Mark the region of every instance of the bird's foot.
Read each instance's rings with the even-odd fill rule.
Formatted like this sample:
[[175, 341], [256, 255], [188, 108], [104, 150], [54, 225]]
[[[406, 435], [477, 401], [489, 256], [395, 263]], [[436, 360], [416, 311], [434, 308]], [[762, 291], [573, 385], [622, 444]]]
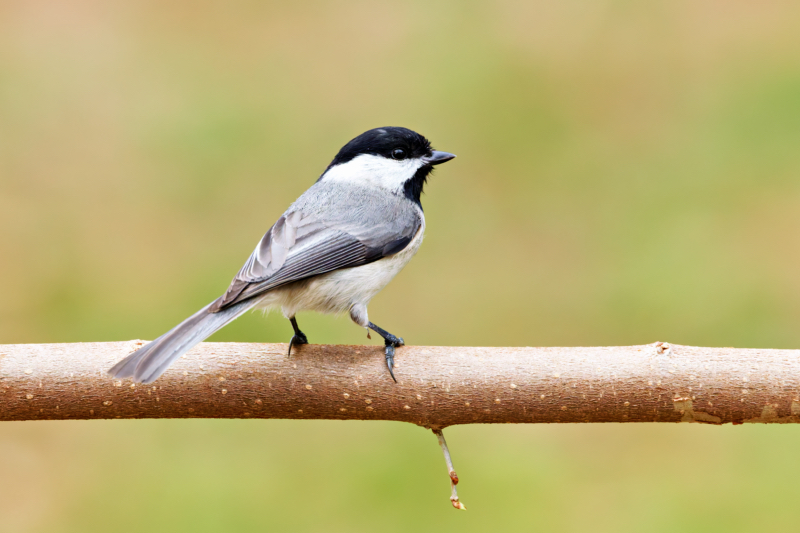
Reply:
[[392, 337], [385, 340], [385, 355], [387, 367], [391, 376], [395, 383], [397, 383], [396, 379], [393, 372], [394, 362], [395, 348], [398, 346], [403, 346], [404, 342], [402, 338], [391, 336]]
[[287, 356], [291, 356], [292, 347], [296, 345], [301, 345], [309, 343], [307, 337], [303, 332], [298, 330], [298, 331], [291, 339], [289, 344], [289, 348]]
[[404, 346], [404, 339], [391, 334], [371, 322], [369, 322], [367, 327], [382, 336], [385, 341], [385, 353], [387, 366], [393, 380], [397, 383], [396, 379], [393, 372], [394, 362], [395, 348], [399, 346]]
[[396, 347], [400, 346], [404, 346], [404, 339], [401, 337], [397, 337], [391, 334], [387, 334], [387, 335], [384, 339], [387, 346], [390, 344], [394, 345]]

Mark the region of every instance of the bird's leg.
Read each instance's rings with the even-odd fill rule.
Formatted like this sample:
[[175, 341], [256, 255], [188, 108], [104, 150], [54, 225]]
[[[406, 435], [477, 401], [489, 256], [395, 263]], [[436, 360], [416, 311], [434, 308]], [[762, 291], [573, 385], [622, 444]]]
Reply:
[[289, 319], [291, 323], [294, 330], [294, 335], [290, 341], [289, 345], [288, 356], [292, 355], [291, 354], [292, 346], [297, 345], [308, 344], [308, 340], [306, 336], [299, 328], [295, 317], [293, 316]]
[[456, 487], [459, 481], [458, 477], [454, 469], [448, 447], [441, 429], [434, 429], [433, 432], [436, 435], [443, 452], [447, 466], [451, 485], [451, 495], [450, 499], [453, 506], [457, 509], [466, 510], [466, 507], [459, 500]]
[[377, 326], [371, 322], [369, 322], [367, 327], [380, 335], [385, 341], [385, 356], [388, 369], [393, 380], [397, 383], [397, 381], [393, 373], [395, 349], [396, 347], [404, 345], [404, 341], [401, 337], [397, 337]]

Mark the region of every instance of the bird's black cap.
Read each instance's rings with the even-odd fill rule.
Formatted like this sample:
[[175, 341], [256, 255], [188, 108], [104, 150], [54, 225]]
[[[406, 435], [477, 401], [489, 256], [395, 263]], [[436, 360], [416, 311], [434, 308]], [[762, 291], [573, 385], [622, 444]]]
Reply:
[[364, 154], [379, 155], [388, 158], [393, 158], [396, 150], [404, 150], [404, 158], [418, 158], [432, 155], [431, 143], [423, 136], [409, 129], [401, 127], [383, 127], [373, 129], [365, 132], [348, 142], [338, 153], [329, 167], [348, 162], [358, 156]]

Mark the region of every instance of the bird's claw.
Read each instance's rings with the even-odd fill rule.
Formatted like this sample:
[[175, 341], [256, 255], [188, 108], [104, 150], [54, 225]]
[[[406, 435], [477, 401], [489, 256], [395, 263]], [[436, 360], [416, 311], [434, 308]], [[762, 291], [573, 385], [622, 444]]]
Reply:
[[404, 345], [404, 339], [391, 334], [369, 321], [367, 327], [374, 331], [384, 338], [385, 344], [385, 349], [386, 363], [390, 374], [394, 382], [397, 383], [396, 379], [393, 372], [394, 362], [395, 348]]
[[388, 341], [386, 341], [385, 350], [385, 355], [387, 367], [391, 376], [395, 383], [398, 383], [394, 375], [393, 370], [394, 364], [395, 344]]
[[288, 352], [287, 356], [291, 356], [292, 346], [299, 345], [308, 344], [308, 340], [305, 334], [301, 332], [294, 335], [290, 341], [289, 346]]
[[391, 376], [395, 383], [398, 383], [393, 372], [394, 362], [395, 348], [404, 345], [404, 340], [401, 338], [392, 335], [385, 339], [385, 354], [387, 366]]

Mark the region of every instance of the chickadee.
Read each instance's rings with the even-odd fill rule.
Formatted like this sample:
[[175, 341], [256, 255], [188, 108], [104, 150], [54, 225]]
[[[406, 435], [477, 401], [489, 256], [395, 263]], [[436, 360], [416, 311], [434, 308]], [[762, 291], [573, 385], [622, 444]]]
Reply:
[[395, 348], [405, 342], [369, 321], [367, 304], [415, 255], [422, 242], [425, 224], [420, 198], [426, 181], [434, 166], [452, 160], [455, 154], [433, 150], [427, 138], [406, 128], [385, 127], [370, 130], [353, 139], [342, 148], [315, 184], [296, 200], [264, 236], [223, 295], [160, 337], [123, 359], [108, 371], [116, 379], [130, 378], [141, 383], [152, 383], [178, 358], [200, 342], [251, 308], [280, 308], [295, 330], [289, 346], [309, 343], [307, 337], [299, 328], [295, 316], [298, 311], [311, 310], [327, 313], [349, 312], [351, 319], [360, 326], [373, 330], [385, 340], [385, 358], [391, 377], [396, 382], [393, 370]]

